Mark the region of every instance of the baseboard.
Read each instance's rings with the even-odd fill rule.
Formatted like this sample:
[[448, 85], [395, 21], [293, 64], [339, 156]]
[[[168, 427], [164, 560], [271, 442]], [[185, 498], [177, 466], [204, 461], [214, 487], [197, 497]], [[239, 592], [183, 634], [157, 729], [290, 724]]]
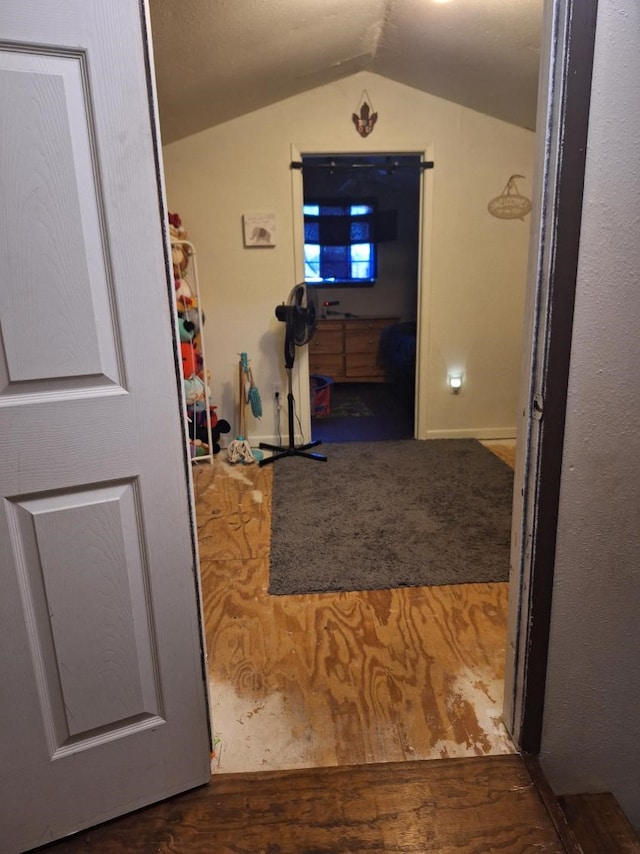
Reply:
[[491, 427], [483, 428], [471, 428], [440, 430], [428, 430], [425, 439], [459, 439], [468, 438], [480, 440], [512, 440], [516, 438], [516, 426], [495, 428]]
[[[461, 439], [468, 438], [480, 440], [515, 440], [516, 436], [515, 427], [506, 427], [502, 428], [474, 428], [455, 430], [439, 430], [429, 431], [424, 439]], [[258, 447], [260, 442], [288, 445], [288, 437], [284, 436], [280, 438], [270, 435], [262, 435], [258, 436], [252, 435], [249, 440], [252, 447]], [[303, 441], [302, 435], [296, 434], [294, 443], [298, 445], [311, 440], [306, 437]], [[232, 440], [227, 437], [226, 445]]]

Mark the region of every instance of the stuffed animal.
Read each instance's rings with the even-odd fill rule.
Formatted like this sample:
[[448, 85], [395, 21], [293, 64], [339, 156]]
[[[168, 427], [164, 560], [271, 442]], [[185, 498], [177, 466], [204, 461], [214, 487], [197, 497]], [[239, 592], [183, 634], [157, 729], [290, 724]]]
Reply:
[[191, 342], [181, 342], [180, 346], [181, 350], [183, 377], [188, 378], [198, 373], [199, 367], [199, 355], [196, 349]]
[[[211, 428], [212, 448], [212, 453], [215, 454], [219, 453], [221, 449], [219, 442], [221, 435], [230, 432], [231, 426], [228, 421], [222, 419], [218, 419], [215, 406], [210, 406], [209, 416]], [[195, 419], [195, 436], [202, 441], [208, 443], [208, 433], [206, 419], [206, 412], [197, 412]]]
[[189, 445], [189, 449], [191, 458], [201, 457], [207, 455], [209, 452], [209, 448], [207, 444], [198, 439], [190, 440]]
[[189, 259], [187, 248], [180, 240], [179, 238], [172, 238], [172, 260], [174, 272], [174, 276], [179, 277], [185, 273], [188, 267]]
[[[194, 325], [194, 332], [197, 334], [200, 330], [200, 317], [199, 312], [195, 309], [189, 309], [182, 314], [183, 319]], [[205, 319], [203, 313], [202, 318], [202, 323], [204, 324]]]
[[175, 278], [176, 297], [176, 301], [178, 312], [182, 314], [189, 311], [197, 309], [197, 302], [187, 278]]
[[190, 249], [184, 242], [187, 238], [187, 233], [181, 224], [178, 214], [169, 214], [172, 260], [178, 310], [182, 313], [197, 307], [195, 298], [188, 280], [188, 272], [190, 257]]
[[182, 224], [179, 214], [175, 213], [168, 213], [168, 218], [170, 229], [171, 238], [186, 240], [188, 235]]
[[178, 316], [178, 325], [180, 340], [183, 343], [191, 343], [197, 330], [196, 324], [182, 316]]
[[195, 409], [196, 412], [202, 411], [206, 408], [205, 391], [205, 385], [201, 378], [194, 374], [184, 380], [184, 387], [186, 404], [189, 409]]
[[212, 427], [212, 436], [214, 453], [219, 453], [220, 447], [219, 440], [222, 434], [230, 433], [231, 429], [231, 426], [227, 420], [217, 418], [216, 425]]

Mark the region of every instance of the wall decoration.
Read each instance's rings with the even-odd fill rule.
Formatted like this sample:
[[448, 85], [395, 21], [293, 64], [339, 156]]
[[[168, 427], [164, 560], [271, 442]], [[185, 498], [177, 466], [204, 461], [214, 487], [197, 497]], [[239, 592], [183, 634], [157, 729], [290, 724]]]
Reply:
[[371, 134], [377, 121], [378, 113], [373, 111], [371, 100], [366, 90], [363, 90], [357, 109], [352, 115], [352, 120], [359, 135], [364, 138]]
[[515, 174], [510, 177], [501, 194], [490, 201], [487, 206], [489, 213], [498, 218], [503, 219], [519, 219], [524, 220], [525, 215], [531, 211], [531, 201], [526, 197], [520, 194], [514, 179], [524, 179], [525, 176]]
[[276, 244], [276, 218], [274, 212], [248, 212], [243, 214], [244, 236], [244, 243], [245, 247], [274, 247]]

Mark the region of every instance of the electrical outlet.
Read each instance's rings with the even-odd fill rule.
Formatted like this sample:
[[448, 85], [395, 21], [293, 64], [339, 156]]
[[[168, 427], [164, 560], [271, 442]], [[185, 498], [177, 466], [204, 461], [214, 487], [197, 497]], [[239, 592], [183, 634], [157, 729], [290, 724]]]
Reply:
[[274, 382], [272, 385], [273, 398], [277, 398], [281, 397], [281, 384], [278, 382]]

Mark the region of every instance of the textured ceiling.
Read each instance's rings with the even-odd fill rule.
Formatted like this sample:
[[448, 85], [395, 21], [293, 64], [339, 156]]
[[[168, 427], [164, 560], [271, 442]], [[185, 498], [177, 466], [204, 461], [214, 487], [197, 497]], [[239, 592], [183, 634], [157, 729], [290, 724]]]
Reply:
[[163, 141], [168, 143], [314, 87], [340, 79], [361, 70], [367, 70], [512, 123], [534, 129], [542, 0], [455, 0], [445, 3], [432, 0], [179, 0], [150, 0], [159, 106]]

